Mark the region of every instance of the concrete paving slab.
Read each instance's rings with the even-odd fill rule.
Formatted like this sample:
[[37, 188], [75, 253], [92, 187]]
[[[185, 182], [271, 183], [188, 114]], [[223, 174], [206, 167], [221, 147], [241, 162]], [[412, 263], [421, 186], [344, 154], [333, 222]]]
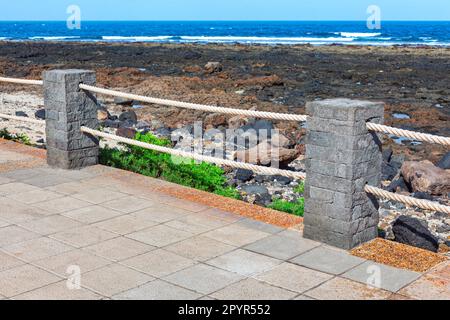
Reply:
[[148, 274], [157, 278], [161, 278], [189, 267], [194, 265], [197, 263], [193, 260], [189, 259], [168, 251], [162, 249], [158, 249], [126, 260], [122, 262], [122, 264], [133, 268], [144, 273]]
[[164, 280], [174, 284], [206, 295], [219, 290], [244, 278], [243, 276], [213, 267], [202, 264], [198, 264], [191, 267], [180, 271], [164, 278]]
[[42, 270], [31, 265], [23, 265], [1, 272], [0, 273], [0, 294], [9, 298], [50, 284], [61, 280], [60, 278], [48, 272]]
[[204, 234], [204, 236], [217, 240], [230, 245], [239, 246], [244, 246], [248, 244], [269, 236], [270, 234], [265, 232], [242, 226], [235, 223], [230, 225], [214, 230]]
[[136, 240], [156, 247], [162, 247], [184, 240], [193, 236], [193, 234], [183, 231], [178, 230], [162, 225], [156, 225], [158, 226], [151, 227], [144, 230], [133, 233], [127, 235], [128, 238]]
[[245, 247], [245, 249], [279, 259], [286, 260], [290, 259], [316, 247], [320, 245], [320, 243], [311, 240], [300, 238], [293, 239], [293, 238], [282, 236], [277, 234], [265, 238], [250, 244]]
[[388, 299], [391, 294], [390, 292], [369, 287], [368, 286], [357, 282], [342, 278], [336, 277], [331, 280], [326, 282], [318, 287], [306, 292], [305, 295], [318, 300], [383, 300]]
[[414, 281], [420, 277], [419, 273], [392, 267], [376, 263], [371, 261], [368, 261], [352, 269], [341, 276], [361, 283], [373, 285], [382, 289], [387, 290], [392, 292], [396, 292]]
[[250, 278], [231, 285], [221, 290], [211, 294], [212, 297], [220, 300], [288, 300], [294, 298], [298, 293], [293, 292], [280, 288], [272, 286], [266, 283], [261, 282]]
[[289, 263], [284, 263], [277, 266], [268, 271], [258, 275], [255, 278], [266, 283], [292, 291], [299, 293], [302, 293], [315, 287], [333, 278], [331, 275], [306, 268]]
[[259, 254], [244, 250], [238, 248], [237, 250], [230, 252], [213, 259], [206, 262], [206, 264], [210, 265], [229, 271], [240, 274], [246, 276], [253, 276], [268, 270], [282, 263], [282, 261]]
[[365, 260], [357, 257], [351, 256], [348, 252], [324, 246], [315, 248], [290, 260], [292, 263], [312, 269], [323, 272], [336, 275], [341, 274], [363, 263]]
[[141, 286], [121, 293], [117, 295], [113, 296], [113, 299], [120, 300], [195, 300], [201, 297], [201, 294], [197, 293], [161, 280], [155, 280]]
[[154, 278], [121, 265], [117, 264], [112, 264], [96, 270], [85, 273], [82, 277], [82, 282], [85, 287], [93, 290], [109, 297], [142, 285], [155, 279]]
[[228, 245], [222, 242], [218, 241], [202, 236], [196, 236], [174, 244], [165, 247], [165, 251], [166, 250], [170, 251], [182, 256], [198, 261], [205, 261], [227, 253], [236, 249], [235, 246]]

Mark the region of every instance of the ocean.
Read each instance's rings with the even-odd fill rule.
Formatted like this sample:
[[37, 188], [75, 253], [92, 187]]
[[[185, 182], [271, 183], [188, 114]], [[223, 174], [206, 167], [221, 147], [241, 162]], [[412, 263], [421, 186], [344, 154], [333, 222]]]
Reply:
[[175, 43], [226, 43], [284, 45], [309, 44], [316, 45], [338, 44], [349, 45], [373, 45], [450, 46], [450, 21], [424, 21], [418, 22], [390, 21], [382, 22], [381, 29], [368, 29], [365, 21], [316, 21], [312, 22], [290, 21], [188, 21], [93, 21], [81, 22], [81, 29], [69, 30], [65, 21], [35, 21], [31, 22], [0, 21], [0, 40], [19, 41], [46, 41], [133, 42]]

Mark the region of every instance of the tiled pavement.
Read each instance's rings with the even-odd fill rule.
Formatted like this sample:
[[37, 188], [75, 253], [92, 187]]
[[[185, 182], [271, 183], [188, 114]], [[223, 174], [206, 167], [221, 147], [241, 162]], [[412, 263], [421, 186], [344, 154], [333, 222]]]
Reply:
[[[351, 256], [347, 252], [331, 248], [303, 238], [298, 231], [287, 230], [191, 202], [184, 201], [146, 189], [130, 174], [127, 185], [115, 179], [116, 170], [98, 166], [78, 171], [52, 170], [43, 164], [35, 168], [6, 171], [0, 173], [0, 298], [13, 299], [298, 299], [450, 299], [450, 267], [448, 263], [425, 275], [380, 265]], [[26, 161], [29, 156], [3, 150], [0, 146], [0, 161]], [[148, 178], [147, 185], [162, 183]], [[368, 283], [380, 288], [369, 287]]]

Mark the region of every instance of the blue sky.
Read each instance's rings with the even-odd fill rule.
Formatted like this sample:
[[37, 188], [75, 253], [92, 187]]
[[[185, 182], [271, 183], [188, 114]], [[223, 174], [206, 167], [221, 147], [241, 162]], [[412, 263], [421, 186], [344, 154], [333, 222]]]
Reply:
[[370, 5], [377, 5], [382, 9], [382, 20], [450, 20], [450, 0], [307, 0], [166, 0], [65, 0], [45, 0], [41, 1], [33, 0], [2, 0], [0, 7], [0, 20], [66, 20], [67, 16], [66, 11], [67, 6], [73, 4], [78, 5], [81, 9], [83, 20], [367, 20], [366, 8]]

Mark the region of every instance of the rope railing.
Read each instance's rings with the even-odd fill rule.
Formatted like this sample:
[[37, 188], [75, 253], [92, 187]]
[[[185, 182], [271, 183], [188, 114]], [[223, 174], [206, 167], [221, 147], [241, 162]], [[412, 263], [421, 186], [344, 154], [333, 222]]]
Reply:
[[263, 174], [272, 175], [280, 175], [296, 179], [305, 179], [306, 175], [305, 173], [260, 166], [247, 163], [229, 160], [183, 151], [160, 146], [139, 141], [106, 133], [85, 127], [80, 127], [82, 132], [95, 136], [100, 137], [118, 142], [143, 148], [172, 155], [215, 164], [220, 165], [250, 170]]
[[450, 214], [450, 207], [448, 206], [442, 205], [435, 202], [416, 198], [408, 196], [401, 195], [386, 191], [382, 189], [367, 185], [365, 187], [365, 191], [378, 197], [381, 198], [394, 201], [399, 202], [406, 204], [410, 206], [414, 206], [422, 209], [440, 212]]
[[450, 146], [450, 138], [436, 135], [422, 133], [408, 130], [400, 129], [384, 125], [377, 124], [373, 123], [367, 123], [367, 128], [372, 131], [390, 134], [400, 137], [404, 137], [413, 139], [413, 140], [432, 143], [439, 144], [447, 146]]
[[80, 88], [91, 92], [123, 98], [148, 103], [182, 108], [217, 113], [221, 113], [235, 115], [241, 115], [251, 117], [279, 120], [296, 121], [303, 122], [307, 120], [307, 115], [298, 115], [292, 114], [257, 111], [241, 109], [237, 109], [207, 105], [197, 104], [151, 97], [133, 94], [125, 93], [108, 89], [101, 88], [84, 84], [80, 84]]
[[0, 118], [16, 121], [26, 122], [35, 124], [44, 125], [45, 125], [45, 121], [43, 120], [35, 119], [22, 116], [17, 116], [5, 114], [0, 113]]
[[43, 85], [43, 81], [41, 80], [34, 80], [24, 79], [12, 78], [0, 77], [0, 82], [5, 82], [18, 84], [33, 85]]
[[[87, 134], [112, 140], [122, 143], [136, 146], [155, 151], [195, 160], [207, 162], [230, 167], [251, 170], [258, 173], [270, 175], [279, 175], [291, 178], [304, 180], [307, 177], [305, 173], [260, 166], [252, 164], [208, 156], [169, 148], [150, 144], [135, 140], [126, 138], [85, 127], [81, 127], [80, 130]], [[80, 84], [80, 89], [86, 90], [92, 92], [119, 97], [132, 100], [162, 105], [203, 111], [270, 119], [279, 120], [297, 121], [302, 122], [307, 120], [308, 116], [304, 115], [298, 115], [228, 108], [169, 100], [126, 93], [82, 84]], [[423, 209], [446, 213], [450, 214], [450, 207], [435, 202], [397, 194], [372, 186], [366, 185], [364, 190], [368, 193], [376, 196], [380, 198], [403, 203], [410, 206], [414, 206]], [[410, 138], [419, 141], [427, 142], [450, 146], [450, 138], [441, 136], [416, 132], [373, 123], [367, 123], [367, 128], [372, 131]], [[39, 85], [44, 83], [39, 80], [31, 80], [8, 78], [0, 77], [0, 81], [20, 84]], [[0, 118], [18, 121], [28, 122], [38, 124], [45, 124], [45, 121], [4, 114], [0, 114]]]

